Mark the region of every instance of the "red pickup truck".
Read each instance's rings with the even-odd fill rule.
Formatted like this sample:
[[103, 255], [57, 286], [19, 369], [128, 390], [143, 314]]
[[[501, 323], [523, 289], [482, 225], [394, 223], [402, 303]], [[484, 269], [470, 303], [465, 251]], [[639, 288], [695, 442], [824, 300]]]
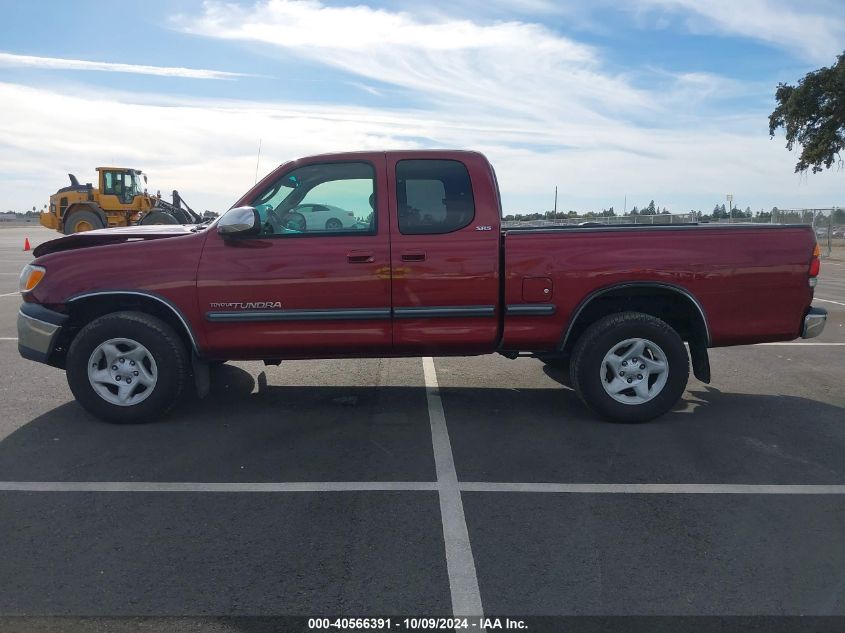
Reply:
[[20, 279], [23, 302], [18, 318], [19, 350], [23, 357], [65, 369], [73, 396], [94, 415], [115, 422], [146, 421], [165, 414], [189, 386], [207, 393], [209, 364], [247, 358], [275, 364], [285, 359], [501, 354], [511, 358], [528, 354], [567, 370], [571, 385], [589, 408], [607, 419], [639, 423], [671, 410], [686, 389], [690, 363], [697, 378], [709, 382], [708, 348], [817, 336], [825, 325], [826, 311], [811, 306], [820, 259], [815, 237], [810, 226], [694, 225], [585, 226], [503, 229], [496, 173], [483, 154], [459, 151], [395, 151], [319, 155], [283, 164], [256, 185], [216, 222], [200, 226], [151, 226], [98, 230], [59, 238], [39, 246]]

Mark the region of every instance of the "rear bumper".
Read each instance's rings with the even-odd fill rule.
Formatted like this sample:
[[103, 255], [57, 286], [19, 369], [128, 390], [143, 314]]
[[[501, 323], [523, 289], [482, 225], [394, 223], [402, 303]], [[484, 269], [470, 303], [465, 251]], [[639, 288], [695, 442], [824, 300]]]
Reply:
[[810, 307], [810, 308], [804, 319], [801, 337], [806, 339], [815, 337], [822, 333], [826, 323], [827, 315], [827, 310], [820, 308]]
[[23, 358], [47, 364], [63, 326], [69, 316], [47, 309], [40, 305], [24, 303], [19, 310], [17, 321], [18, 341], [18, 349], [20, 354]]

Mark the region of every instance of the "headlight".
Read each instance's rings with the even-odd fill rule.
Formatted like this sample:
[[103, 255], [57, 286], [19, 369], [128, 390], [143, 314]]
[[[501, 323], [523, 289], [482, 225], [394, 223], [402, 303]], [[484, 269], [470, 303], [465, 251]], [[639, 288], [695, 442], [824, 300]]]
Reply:
[[21, 293], [27, 293], [36, 287], [36, 286], [42, 279], [46, 273], [46, 269], [40, 266], [38, 266], [27, 264], [23, 269], [20, 276], [19, 287]]

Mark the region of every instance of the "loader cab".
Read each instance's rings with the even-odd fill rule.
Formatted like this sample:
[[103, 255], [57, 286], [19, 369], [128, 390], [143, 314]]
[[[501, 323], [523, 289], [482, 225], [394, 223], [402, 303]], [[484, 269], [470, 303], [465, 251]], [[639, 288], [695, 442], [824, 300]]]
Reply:
[[99, 187], [101, 196], [115, 196], [117, 204], [128, 205], [133, 203], [135, 197], [143, 194], [146, 177], [141, 171], [132, 169], [104, 167], [98, 167], [99, 179]]

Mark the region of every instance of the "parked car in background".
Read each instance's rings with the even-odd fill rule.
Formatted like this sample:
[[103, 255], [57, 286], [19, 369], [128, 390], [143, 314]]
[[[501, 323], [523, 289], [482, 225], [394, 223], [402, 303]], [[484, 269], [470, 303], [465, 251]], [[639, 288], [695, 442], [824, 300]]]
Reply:
[[289, 213], [291, 214], [302, 214], [306, 226], [302, 229], [306, 231], [309, 226], [313, 230], [317, 231], [321, 229], [330, 230], [338, 230], [348, 228], [352, 228], [356, 223], [356, 217], [354, 212], [336, 206], [325, 204], [302, 204], [293, 208]]
[[[269, 203], [264, 203], [255, 207], [258, 212], [262, 222], [271, 226], [282, 227], [285, 232], [299, 233], [319, 231], [337, 231], [356, 228], [356, 225], [362, 224], [363, 220], [353, 212], [335, 205], [310, 203], [297, 205], [285, 209], [281, 209], [281, 204], [275, 206]], [[368, 208], [362, 215], [371, 215], [372, 210]]]

